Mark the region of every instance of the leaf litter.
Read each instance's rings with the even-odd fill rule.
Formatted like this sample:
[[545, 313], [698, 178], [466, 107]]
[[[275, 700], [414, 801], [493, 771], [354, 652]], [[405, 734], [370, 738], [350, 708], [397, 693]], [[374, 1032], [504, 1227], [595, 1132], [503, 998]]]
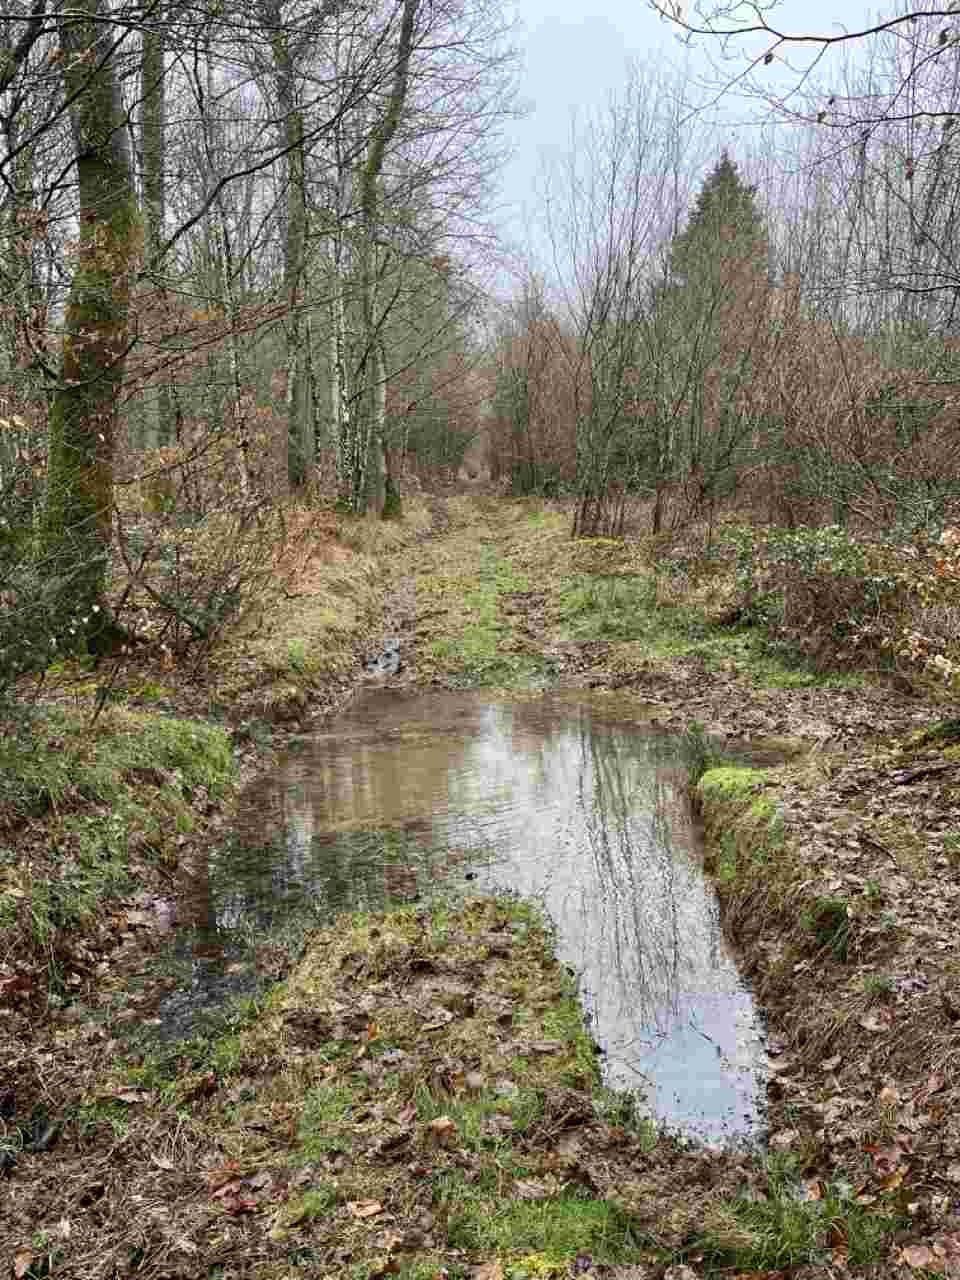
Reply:
[[[536, 1025], [545, 1003], [574, 999], [552, 959], [548, 933], [519, 905], [479, 900], [437, 914], [411, 909], [320, 933], [287, 983], [230, 1029], [230, 1056], [189, 1048], [161, 1063], [129, 1056], [106, 1024], [59, 1015], [25, 1052], [22, 1019], [35, 1016], [44, 975], [0, 971], [0, 1015], [15, 1034], [0, 1044], [0, 1258], [19, 1277], [330, 1275], [440, 1277], [596, 1276], [684, 1280], [719, 1269], [741, 1277], [960, 1274], [960, 939], [960, 763], [954, 738], [936, 729], [957, 712], [879, 684], [856, 687], [762, 687], [741, 664], [710, 661], [701, 652], [655, 655], [642, 641], [572, 638], [556, 605], [577, 566], [562, 514], [531, 527], [523, 504], [501, 506], [451, 499], [446, 538], [398, 555], [398, 577], [417, 582], [402, 680], [458, 684], [456, 644], [437, 643], [471, 622], [456, 596], [490, 548], [538, 589], [501, 591], [499, 644], [506, 652], [541, 661], [560, 680], [637, 704], [637, 715], [677, 729], [696, 718], [717, 742], [779, 744], [762, 789], [780, 820], [775, 883], [720, 883], [727, 927], [770, 1019], [769, 1152], [707, 1150], [654, 1130], [599, 1088], [596, 1061], [582, 1028], [561, 1039]], [[847, 938], [842, 959], [809, 931], [810, 907], [824, 900], [839, 902]], [[561, 1244], [548, 1213], [598, 1203], [615, 1216]], [[110, 974], [117, 942], [78, 940], [76, 971]], [[146, 929], [143, 903], [130, 899], [115, 931], [132, 957]], [[807, 1244], [790, 1251], [785, 1221], [801, 1213], [814, 1225]], [[538, 1237], [520, 1211], [542, 1213]], [[871, 1250], [863, 1246], [864, 1224], [879, 1235]]]

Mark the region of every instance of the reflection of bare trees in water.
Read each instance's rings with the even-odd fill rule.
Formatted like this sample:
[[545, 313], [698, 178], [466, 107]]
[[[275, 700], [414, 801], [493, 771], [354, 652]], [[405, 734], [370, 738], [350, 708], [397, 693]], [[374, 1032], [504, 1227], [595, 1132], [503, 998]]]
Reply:
[[594, 900], [583, 904], [582, 910], [593, 917], [592, 933], [599, 931], [605, 940], [604, 957], [614, 971], [604, 977], [607, 998], [616, 993], [618, 1015], [653, 1028], [676, 1016], [686, 968], [680, 897], [689, 891], [688, 877], [682, 875], [682, 856], [674, 846], [674, 829], [688, 824], [677, 810], [677, 787], [644, 757], [646, 745], [636, 735], [586, 724], [580, 734], [581, 769], [578, 799], [597, 892]]

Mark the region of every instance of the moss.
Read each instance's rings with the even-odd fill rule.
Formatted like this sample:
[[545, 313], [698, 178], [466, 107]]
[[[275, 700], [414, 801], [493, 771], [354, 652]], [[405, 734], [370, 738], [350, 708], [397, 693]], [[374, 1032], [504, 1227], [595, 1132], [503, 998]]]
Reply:
[[733, 766], [723, 766], [706, 771], [698, 784], [695, 793], [708, 835], [707, 867], [717, 879], [726, 901], [738, 912], [760, 892], [778, 894], [786, 885], [789, 875], [782, 820], [775, 801], [761, 792], [771, 777], [769, 770]]
[[765, 783], [769, 775], [767, 770], [731, 765], [724, 765], [707, 770], [701, 778], [697, 788], [698, 797], [703, 805], [711, 805], [738, 797], [744, 799], [752, 794]]

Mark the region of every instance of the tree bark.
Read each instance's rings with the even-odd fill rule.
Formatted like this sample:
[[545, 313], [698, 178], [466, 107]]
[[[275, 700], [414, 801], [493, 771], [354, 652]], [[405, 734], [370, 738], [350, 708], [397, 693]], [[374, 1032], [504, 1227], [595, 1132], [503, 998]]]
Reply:
[[[347, 478], [349, 490], [342, 495], [352, 510], [362, 514], [373, 498], [381, 515], [386, 492], [382, 461], [385, 456], [384, 426], [385, 412], [385, 376], [377, 301], [380, 225], [380, 180], [386, 151], [398, 129], [406, 100], [415, 21], [419, 0], [403, 0], [396, 60], [390, 94], [381, 119], [373, 130], [360, 176], [360, 203], [362, 223], [360, 264], [362, 309], [363, 391], [361, 421], [353, 423], [355, 464]], [[396, 514], [397, 494], [392, 492], [393, 514]], [[370, 476], [377, 477], [371, 493]]]
[[[166, 147], [166, 101], [165, 68], [166, 39], [163, 8], [158, 3], [153, 9], [142, 36], [140, 134], [142, 162], [142, 186], [146, 267], [157, 285], [161, 316], [165, 310], [166, 291], [162, 279], [163, 264], [161, 258], [164, 234], [166, 200], [165, 177]], [[161, 380], [157, 390], [154, 425], [154, 443], [162, 447], [174, 442], [176, 433], [169, 385]]]
[[45, 539], [51, 572], [62, 580], [64, 618], [91, 644], [108, 627], [104, 602], [111, 539], [117, 404], [129, 340], [128, 323], [131, 280], [142, 249], [142, 231], [114, 65], [114, 30], [105, 20], [104, 0], [80, 0], [60, 21], [59, 42], [76, 159], [79, 202], [79, 240], [76, 265], [66, 305], [60, 379], [52, 403]]

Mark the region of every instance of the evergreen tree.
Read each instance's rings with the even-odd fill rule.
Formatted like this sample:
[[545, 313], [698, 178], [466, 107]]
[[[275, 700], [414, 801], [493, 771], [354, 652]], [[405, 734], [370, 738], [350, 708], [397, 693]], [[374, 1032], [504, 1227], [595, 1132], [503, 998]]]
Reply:
[[655, 495], [654, 525], [659, 527], [661, 496], [669, 489], [683, 493], [682, 505], [690, 516], [712, 512], [717, 501], [735, 490], [741, 466], [754, 434], [750, 401], [758, 354], [763, 347], [769, 303], [769, 243], [756, 202], [756, 187], [745, 183], [726, 150], [701, 187], [685, 229], [675, 236], [667, 251], [663, 282], [651, 290], [647, 320], [640, 333], [642, 349], [640, 392], [646, 405], [644, 450], [638, 452], [638, 480]]
[[670, 253], [670, 274], [676, 284], [713, 283], [739, 264], [766, 275], [768, 243], [761, 216], [755, 204], [756, 187], [745, 183], [729, 153], [724, 150], [718, 163], [704, 181], [685, 230], [675, 238]]

